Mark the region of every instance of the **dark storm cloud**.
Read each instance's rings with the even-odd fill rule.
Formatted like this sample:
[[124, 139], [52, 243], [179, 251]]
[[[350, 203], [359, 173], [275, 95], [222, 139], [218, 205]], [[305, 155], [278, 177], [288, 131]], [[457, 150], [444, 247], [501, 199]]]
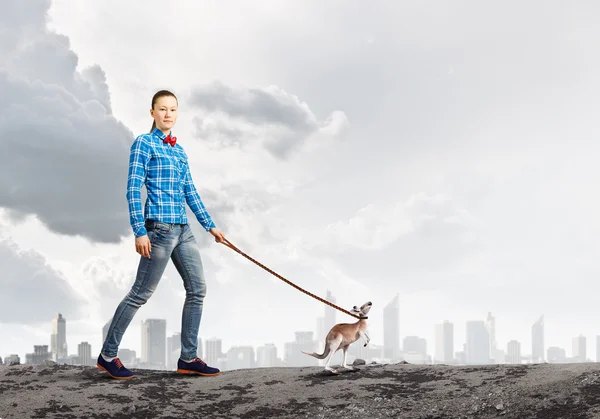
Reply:
[[58, 311], [68, 318], [73, 319], [79, 317], [83, 301], [71, 288], [61, 273], [52, 268], [40, 254], [34, 251], [21, 251], [16, 244], [3, 238], [0, 242], [0, 265], [3, 271], [0, 275], [2, 287], [0, 294], [0, 323], [33, 324], [50, 321]]
[[30, 2], [8, 1], [3, 3], [0, 31], [11, 39], [9, 43], [1, 43], [0, 89], [3, 93], [4, 110], [0, 116], [0, 143], [4, 149], [0, 156], [0, 206], [8, 209], [16, 221], [24, 215], [35, 215], [54, 233], [84, 236], [92, 240], [104, 242], [117, 242], [122, 235], [129, 233], [125, 188], [129, 147], [133, 139], [132, 132], [111, 114], [110, 97], [103, 70], [96, 65], [78, 72], [78, 57], [70, 48], [68, 38], [48, 31], [45, 26], [45, 14], [51, 2]]

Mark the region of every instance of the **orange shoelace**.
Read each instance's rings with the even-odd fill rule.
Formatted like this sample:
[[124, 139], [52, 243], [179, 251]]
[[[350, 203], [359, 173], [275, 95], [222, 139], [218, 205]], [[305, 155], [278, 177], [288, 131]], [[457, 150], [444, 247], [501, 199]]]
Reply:
[[118, 368], [124, 368], [124, 366], [118, 357], [114, 359], [115, 362]]

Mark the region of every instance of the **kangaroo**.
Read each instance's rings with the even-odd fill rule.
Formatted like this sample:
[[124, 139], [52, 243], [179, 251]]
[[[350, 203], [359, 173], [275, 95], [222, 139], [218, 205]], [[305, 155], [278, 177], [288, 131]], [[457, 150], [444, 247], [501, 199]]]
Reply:
[[332, 357], [339, 349], [343, 349], [343, 357], [342, 368], [352, 370], [355, 368], [346, 364], [347, 355], [347, 351], [350, 345], [362, 337], [365, 341], [365, 348], [370, 341], [367, 331], [367, 315], [372, 305], [370, 301], [364, 304], [359, 308], [356, 306], [350, 311], [357, 314], [362, 318], [355, 323], [341, 323], [334, 325], [328, 333], [325, 339], [325, 347], [322, 354], [318, 354], [314, 352], [310, 352], [300, 351], [303, 353], [314, 357], [318, 359], [322, 359], [327, 358], [324, 370], [334, 374], [339, 374], [339, 371], [329, 366]]

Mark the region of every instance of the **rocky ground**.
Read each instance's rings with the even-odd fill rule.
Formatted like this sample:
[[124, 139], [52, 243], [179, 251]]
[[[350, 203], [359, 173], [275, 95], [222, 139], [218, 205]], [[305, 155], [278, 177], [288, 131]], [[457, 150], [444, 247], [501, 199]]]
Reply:
[[0, 419], [27, 418], [340, 418], [399, 418], [414, 419], [479, 418], [560, 419], [600, 418], [600, 363], [468, 366], [414, 365], [400, 363], [383, 365], [373, 364], [359, 366], [357, 371], [344, 371], [339, 375], [328, 375], [319, 367], [293, 368], [269, 368], [227, 371], [216, 377], [183, 376], [169, 371], [134, 370], [138, 377], [128, 381], [113, 380], [95, 367], [31, 365], [0, 366]]

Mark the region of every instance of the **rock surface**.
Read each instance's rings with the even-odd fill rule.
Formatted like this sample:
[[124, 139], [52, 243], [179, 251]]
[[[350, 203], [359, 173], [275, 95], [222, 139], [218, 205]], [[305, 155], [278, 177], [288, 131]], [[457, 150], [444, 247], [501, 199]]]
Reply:
[[600, 418], [600, 363], [577, 364], [557, 364], [458, 366], [395, 364], [380, 365], [376, 364], [362, 365], [355, 371], [342, 370], [340, 376], [326, 374], [321, 367], [291, 367], [225, 371], [217, 377], [182, 376], [170, 371], [133, 370], [137, 377], [128, 381], [113, 380], [95, 367], [32, 365], [0, 366], [0, 419], [43, 418], [342, 418], [384, 418], [423, 419], [472, 418], [567, 419]]

